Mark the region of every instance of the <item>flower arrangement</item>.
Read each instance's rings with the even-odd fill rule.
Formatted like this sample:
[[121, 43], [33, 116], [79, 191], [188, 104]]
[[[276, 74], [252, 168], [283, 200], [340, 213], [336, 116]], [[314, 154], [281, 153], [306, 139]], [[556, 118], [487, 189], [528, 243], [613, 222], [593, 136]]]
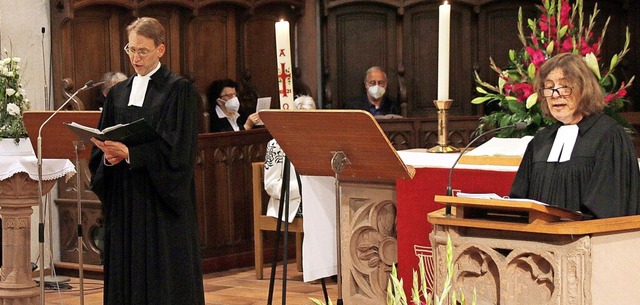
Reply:
[[477, 133], [482, 133], [485, 125], [499, 127], [506, 126], [524, 121], [529, 124], [526, 130], [516, 131], [509, 128], [496, 132], [496, 137], [520, 137], [526, 135], [533, 135], [539, 129], [554, 123], [554, 119], [544, 117], [541, 111], [538, 94], [534, 90], [534, 79], [542, 64], [548, 59], [557, 54], [570, 52], [584, 56], [586, 63], [598, 79], [607, 103], [604, 112], [614, 118], [624, 126], [629, 127], [626, 121], [619, 114], [620, 109], [624, 106], [627, 90], [632, 84], [634, 76], [628, 82], [619, 84], [613, 72], [629, 50], [630, 33], [627, 26], [626, 39], [623, 49], [612, 57], [606, 67], [603, 59], [599, 57], [602, 45], [610, 19], [608, 17], [600, 36], [595, 36], [593, 30], [599, 10], [596, 4], [586, 26], [584, 26], [583, 1], [577, 0], [572, 6], [568, 0], [542, 0], [542, 5], [536, 5], [541, 14], [539, 19], [527, 20], [528, 29], [532, 32], [525, 37], [521, 7], [518, 14], [518, 35], [523, 47], [520, 51], [510, 50], [508, 68], [500, 69], [491, 58], [490, 66], [498, 75], [498, 85], [496, 86], [481, 80], [476, 72], [475, 78], [478, 85], [476, 89], [482, 96], [474, 98], [471, 102], [478, 105], [487, 102], [498, 102], [500, 110], [481, 117], [482, 124], [478, 127]]
[[4, 49], [0, 58], [0, 87], [0, 140], [3, 138], [13, 138], [17, 145], [21, 138], [27, 137], [27, 133], [25, 127], [22, 117], [23, 112], [30, 109], [30, 103], [25, 95], [25, 91], [21, 85], [20, 66], [21, 58], [9, 56], [8, 50]]

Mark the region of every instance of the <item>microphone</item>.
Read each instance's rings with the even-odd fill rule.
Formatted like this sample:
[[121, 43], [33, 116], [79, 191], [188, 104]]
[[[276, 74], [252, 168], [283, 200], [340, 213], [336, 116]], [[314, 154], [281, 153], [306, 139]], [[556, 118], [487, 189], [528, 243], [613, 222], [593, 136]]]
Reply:
[[[460, 159], [469, 147], [479, 139], [485, 135], [489, 133], [495, 132], [504, 129], [510, 128], [514, 128], [514, 130], [524, 130], [529, 124], [525, 122], [519, 122], [514, 124], [500, 127], [492, 129], [488, 131], [482, 133], [471, 140], [464, 148], [460, 153], [454, 163], [450, 169], [446, 191], [446, 196], [453, 196], [452, 181], [452, 177], [453, 171]], [[447, 204], [445, 211], [445, 215], [451, 215], [451, 206]]]
[[49, 105], [49, 91], [47, 81], [47, 75], [48, 77], [46, 66], [45, 48], [44, 44], [45, 36], [45, 27], [42, 27], [41, 30], [42, 36], [41, 40], [42, 54], [43, 69], [44, 83], [44, 97], [45, 107], [49, 108], [52, 105]]
[[[101, 85], [105, 83], [105, 81], [97, 82], [97, 83], [92, 80], [90, 80], [81, 88], [78, 90], [81, 91], [88, 90]], [[71, 98], [77, 106], [78, 108], [76, 109], [81, 110], [85, 109], [84, 108], [84, 104], [81, 102], [75, 99], [76, 98], [72, 96]]]

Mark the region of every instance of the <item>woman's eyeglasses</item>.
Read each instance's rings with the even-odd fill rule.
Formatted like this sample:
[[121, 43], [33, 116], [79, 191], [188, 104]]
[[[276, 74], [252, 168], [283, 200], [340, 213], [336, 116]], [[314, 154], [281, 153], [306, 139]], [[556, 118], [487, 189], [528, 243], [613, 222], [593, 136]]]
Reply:
[[571, 95], [572, 93], [572, 87], [564, 86], [565, 87], [553, 88], [543, 88], [541, 91], [543, 97], [552, 97], [555, 91], [559, 97], [566, 97]]

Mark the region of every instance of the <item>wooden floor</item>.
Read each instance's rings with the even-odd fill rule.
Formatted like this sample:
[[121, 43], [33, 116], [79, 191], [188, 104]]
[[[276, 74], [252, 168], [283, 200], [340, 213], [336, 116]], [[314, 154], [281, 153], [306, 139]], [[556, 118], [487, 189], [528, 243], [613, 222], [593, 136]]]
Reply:
[[[270, 279], [256, 280], [253, 267], [216, 273], [204, 274], [204, 282], [205, 300], [207, 305], [263, 305], [267, 304]], [[287, 270], [287, 281], [286, 304], [301, 305], [314, 304], [308, 299], [312, 297], [323, 300], [323, 295], [320, 283], [303, 283], [302, 278], [302, 273], [297, 271], [295, 263], [290, 263]], [[45, 305], [75, 305], [80, 304], [79, 289], [79, 281], [76, 277], [68, 283], [72, 286], [72, 290], [46, 290], [45, 297]], [[102, 305], [103, 283], [98, 280], [84, 279], [84, 305]], [[273, 301], [272, 304], [281, 304], [282, 298], [282, 268], [279, 264], [277, 269]], [[328, 280], [327, 286], [328, 293], [334, 304], [337, 297], [337, 286], [334, 281]], [[265, 277], [269, 276], [271, 270], [270, 266], [264, 270]]]

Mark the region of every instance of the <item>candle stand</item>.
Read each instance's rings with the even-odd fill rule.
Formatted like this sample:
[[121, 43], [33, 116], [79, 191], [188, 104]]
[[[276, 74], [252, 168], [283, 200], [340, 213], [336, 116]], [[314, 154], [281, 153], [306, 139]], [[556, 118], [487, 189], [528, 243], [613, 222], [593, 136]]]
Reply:
[[459, 152], [459, 149], [450, 145], [448, 139], [448, 131], [447, 126], [448, 124], [447, 111], [450, 107], [453, 101], [450, 99], [446, 100], [433, 100], [434, 104], [438, 110], [438, 145], [435, 146], [427, 150], [427, 152], [434, 153], [448, 153]]

